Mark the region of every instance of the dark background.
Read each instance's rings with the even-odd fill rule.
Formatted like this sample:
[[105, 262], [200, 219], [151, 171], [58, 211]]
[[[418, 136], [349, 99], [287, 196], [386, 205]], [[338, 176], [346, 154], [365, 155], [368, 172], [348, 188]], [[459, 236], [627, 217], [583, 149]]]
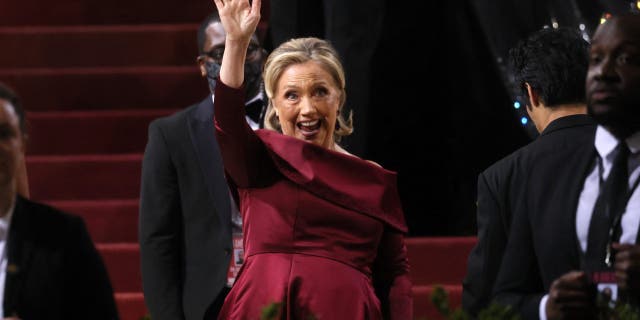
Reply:
[[[524, 126], [520, 119], [526, 115], [525, 107], [514, 109], [515, 95], [505, 61], [509, 47], [535, 30], [554, 25], [577, 28], [582, 24], [584, 36], [590, 36], [605, 12], [618, 13], [629, 10], [631, 1], [542, 0], [516, 1], [389, 1], [386, 6], [382, 35], [373, 60], [372, 95], [369, 118], [355, 120], [368, 122], [368, 149], [365, 156], [398, 173], [399, 189], [411, 235], [475, 235], [475, 199], [477, 175], [489, 165], [535, 138], [536, 133], [531, 121]], [[302, 0], [315, 14], [308, 18], [308, 35], [322, 36], [322, 8], [319, 0]]]

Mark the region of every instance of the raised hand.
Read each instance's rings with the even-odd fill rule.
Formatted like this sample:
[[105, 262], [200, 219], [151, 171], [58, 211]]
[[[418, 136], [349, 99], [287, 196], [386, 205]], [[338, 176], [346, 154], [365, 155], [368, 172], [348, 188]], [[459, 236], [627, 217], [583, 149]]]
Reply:
[[252, 36], [255, 31], [260, 18], [261, 0], [256, 0], [250, 5], [248, 0], [214, 0], [220, 16], [222, 25], [226, 32], [225, 49], [222, 60], [220, 75], [221, 82], [230, 87], [235, 88], [239, 88], [243, 84], [244, 78], [244, 64], [246, 57], [246, 52]]
[[254, 0], [251, 5], [248, 0], [214, 0], [216, 6], [221, 19], [221, 22], [225, 30], [227, 39], [233, 41], [242, 41], [246, 39], [247, 43], [255, 31], [260, 18], [261, 0]]

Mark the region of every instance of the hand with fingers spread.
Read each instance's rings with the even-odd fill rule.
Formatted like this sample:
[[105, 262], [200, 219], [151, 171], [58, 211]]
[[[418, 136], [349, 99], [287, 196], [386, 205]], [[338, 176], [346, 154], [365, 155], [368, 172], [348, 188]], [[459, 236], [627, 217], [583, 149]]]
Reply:
[[614, 243], [612, 248], [616, 251], [614, 268], [618, 286], [621, 290], [625, 290], [630, 294], [637, 299], [640, 295], [640, 245]]
[[557, 319], [586, 319], [593, 318], [595, 313], [595, 307], [594, 298], [585, 273], [582, 271], [572, 271], [565, 274], [553, 282], [550, 288], [545, 308], [548, 320]]
[[220, 16], [221, 22], [226, 33], [225, 50], [222, 61], [220, 72], [220, 80], [227, 85], [233, 88], [237, 88], [241, 86], [244, 80], [244, 65], [246, 54], [251, 38], [255, 31], [260, 18], [261, 0], [254, 0], [251, 5], [248, 0], [214, 0], [216, 6]]

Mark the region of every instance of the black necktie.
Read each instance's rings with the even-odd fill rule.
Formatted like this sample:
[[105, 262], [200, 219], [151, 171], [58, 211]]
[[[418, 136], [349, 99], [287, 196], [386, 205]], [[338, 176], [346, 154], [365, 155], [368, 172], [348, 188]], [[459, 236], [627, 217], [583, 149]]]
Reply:
[[246, 115], [250, 117], [250, 119], [256, 123], [260, 124], [262, 111], [264, 105], [263, 100], [259, 99], [257, 99], [252, 102], [246, 105], [245, 108]]
[[[601, 189], [593, 211], [589, 228], [587, 250], [585, 257], [586, 269], [592, 271], [609, 269], [610, 267], [605, 263], [605, 259], [610, 242], [618, 241], [620, 234], [620, 220], [625, 210], [628, 199], [629, 186], [628, 177], [628, 159], [630, 152], [625, 142], [620, 142], [616, 149], [617, 152], [609, 175]], [[611, 251], [611, 255], [615, 254]]]

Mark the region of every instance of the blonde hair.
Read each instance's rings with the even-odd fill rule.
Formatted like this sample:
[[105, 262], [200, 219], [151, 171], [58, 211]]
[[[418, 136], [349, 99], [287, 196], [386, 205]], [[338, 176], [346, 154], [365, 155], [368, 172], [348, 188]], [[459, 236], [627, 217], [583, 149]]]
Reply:
[[334, 140], [336, 143], [340, 141], [341, 137], [349, 135], [353, 132], [353, 127], [352, 112], [349, 112], [348, 120], [344, 118], [341, 112], [346, 98], [344, 70], [335, 49], [326, 41], [318, 38], [310, 37], [302, 38], [292, 39], [282, 44], [271, 53], [268, 57], [265, 64], [263, 76], [266, 94], [269, 100], [264, 122], [265, 128], [277, 131], [282, 132], [280, 124], [273, 106], [273, 97], [277, 87], [277, 84], [283, 72], [291, 65], [303, 63], [310, 61], [316, 62], [331, 75], [341, 92], [340, 97], [340, 102], [336, 128], [334, 132]]

